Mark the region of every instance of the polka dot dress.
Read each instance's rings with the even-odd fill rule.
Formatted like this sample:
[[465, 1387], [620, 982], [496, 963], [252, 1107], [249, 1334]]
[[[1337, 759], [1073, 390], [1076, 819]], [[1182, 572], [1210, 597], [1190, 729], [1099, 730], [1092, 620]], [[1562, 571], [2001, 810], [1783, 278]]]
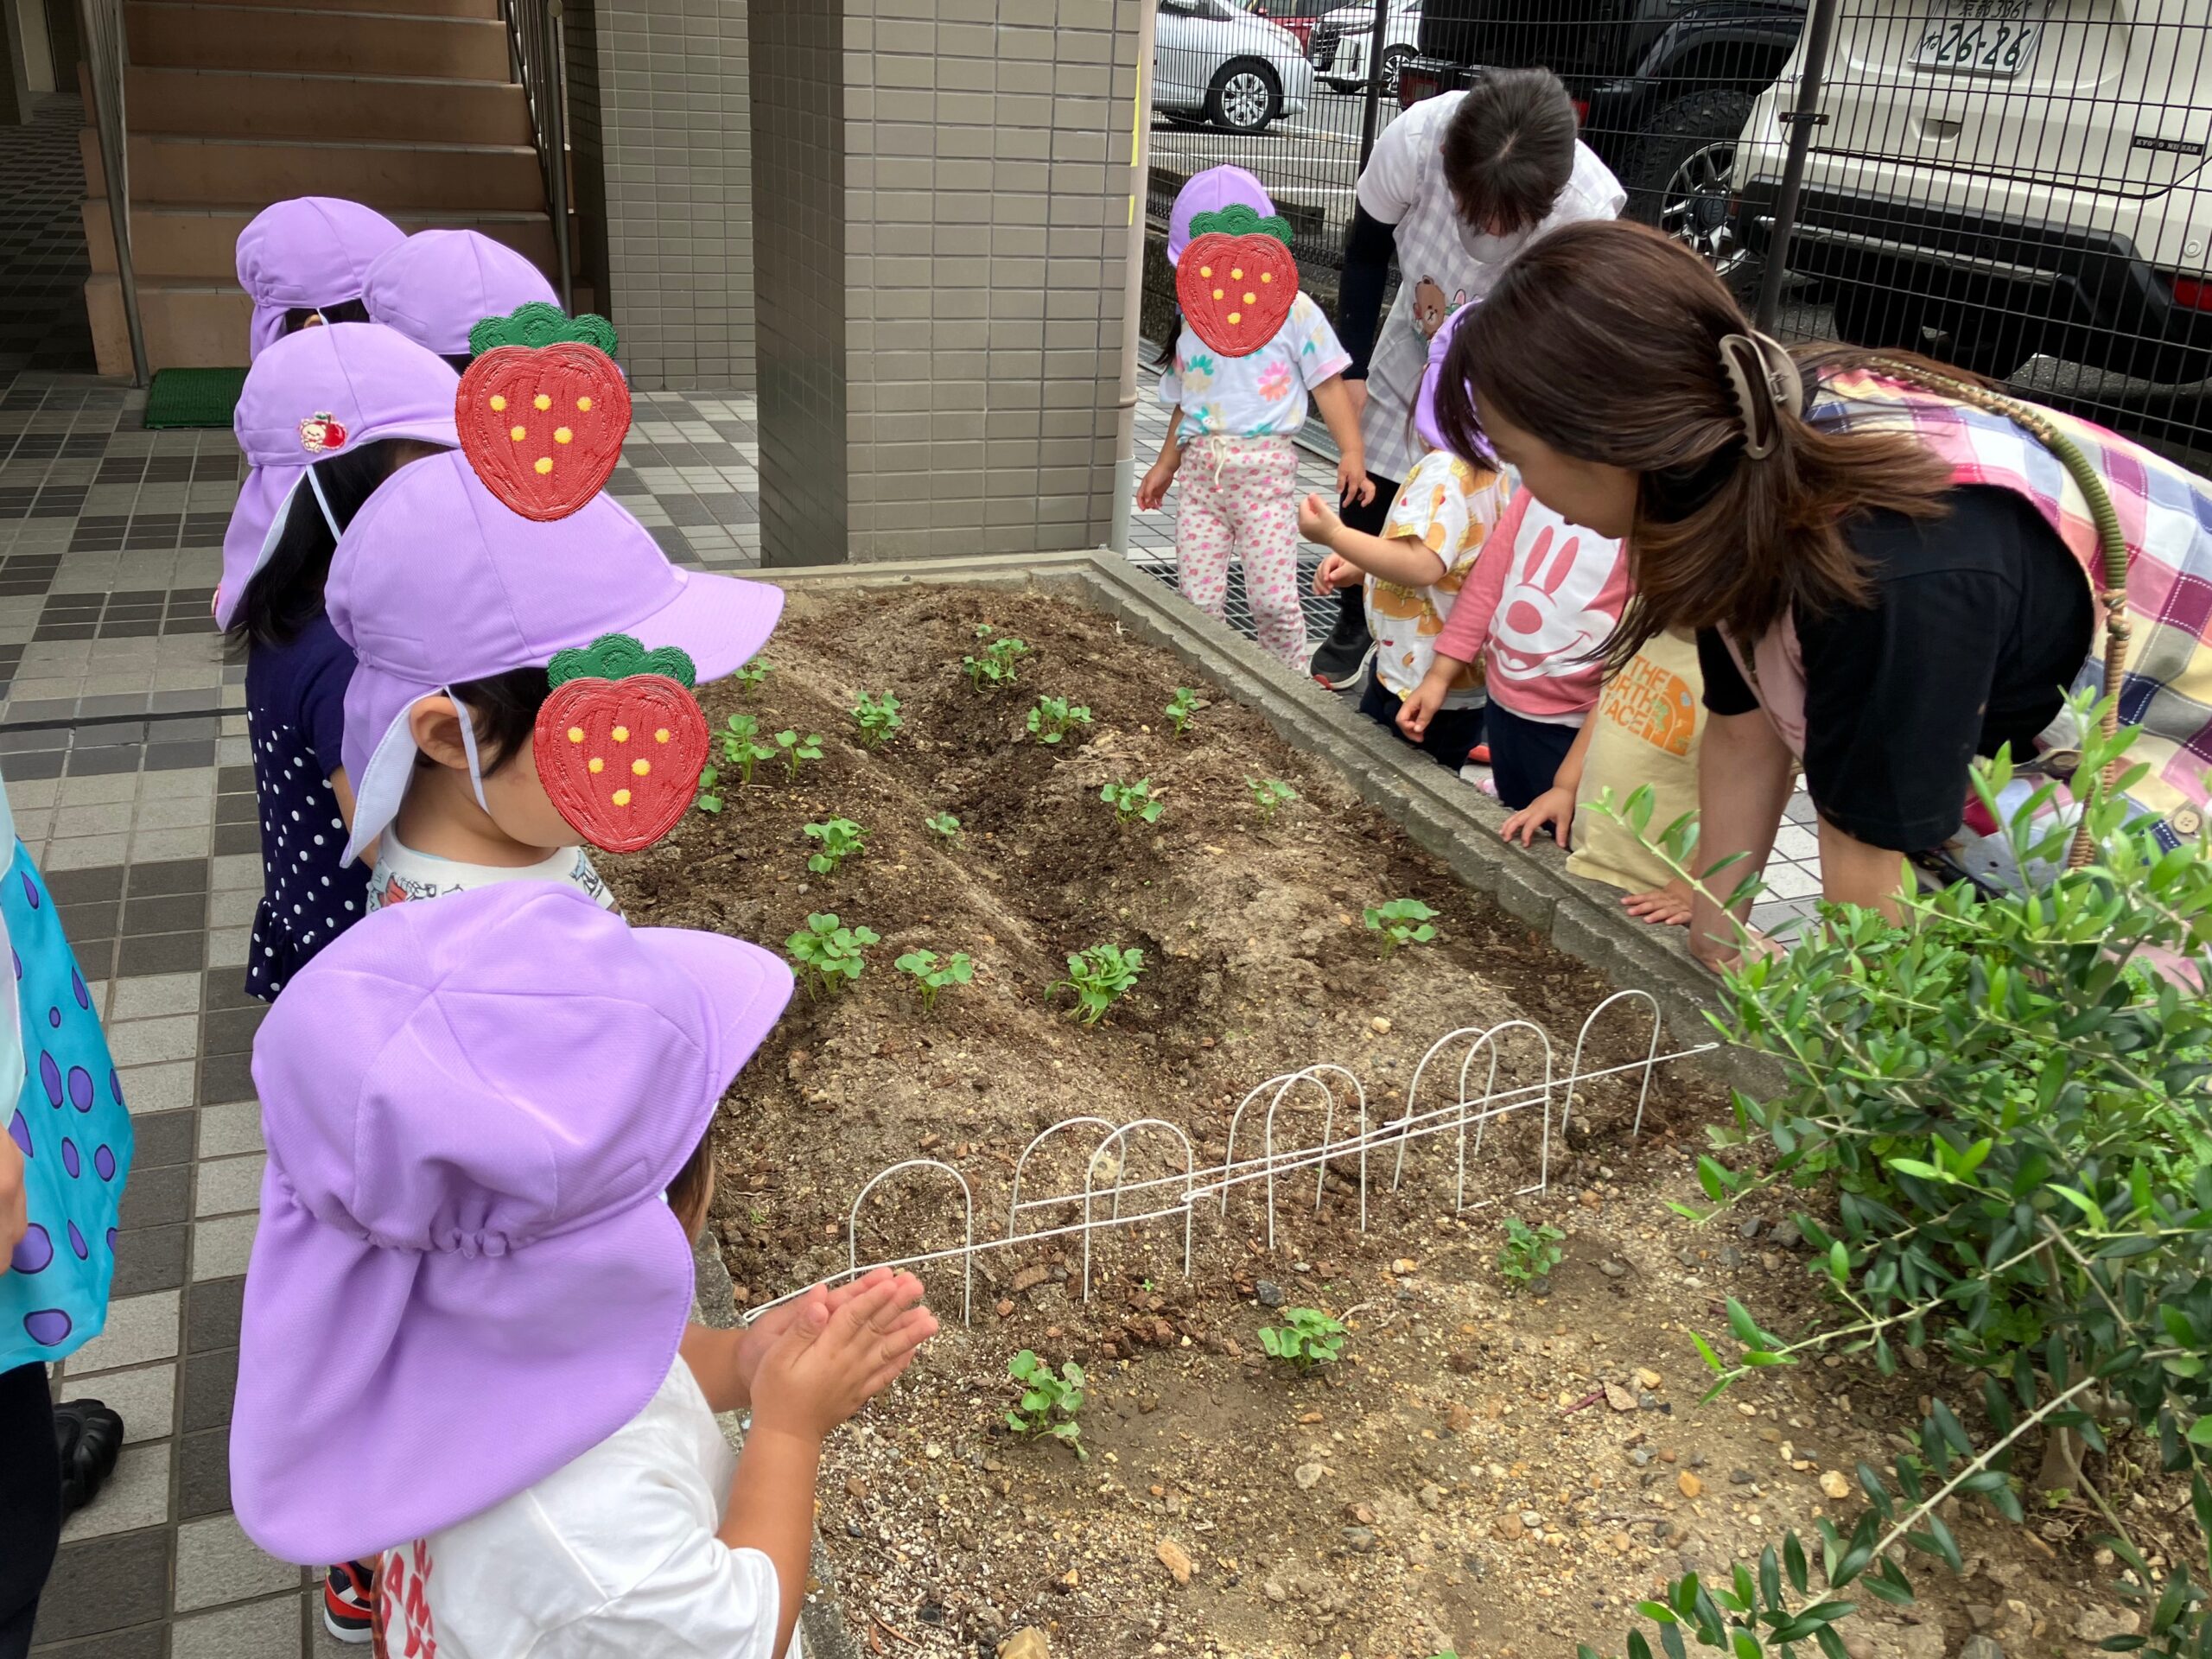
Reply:
[[298, 638], [280, 647], [254, 645], [249, 654], [246, 683], [248, 729], [252, 748], [264, 871], [264, 894], [254, 918], [246, 988], [256, 996], [272, 1000], [315, 953], [363, 916], [369, 875], [360, 864], [340, 864], [347, 834], [328, 779], [342, 765], [343, 703], [355, 658], [325, 616], [317, 618]]
[[50, 897], [27, 851], [18, 843], [0, 881], [0, 922], [5, 922], [24, 1072], [19, 1093], [0, 1112], [7, 1116], [7, 1132], [23, 1157], [28, 1228], [0, 1277], [0, 1371], [35, 1361], [57, 1361], [97, 1334], [103, 1325], [112, 1274], [118, 1206], [132, 1156], [132, 1128], [90, 992], [59, 924]]

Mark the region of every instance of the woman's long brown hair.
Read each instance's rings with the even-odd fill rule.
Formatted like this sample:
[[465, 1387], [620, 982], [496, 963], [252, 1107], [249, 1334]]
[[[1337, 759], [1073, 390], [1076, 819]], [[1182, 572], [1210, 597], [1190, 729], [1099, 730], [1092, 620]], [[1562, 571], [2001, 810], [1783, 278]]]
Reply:
[[[1473, 458], [1488, 451], [1477, 410], [1487, 405], [1564, 454], [1631, 470], [1643, 476], [1629, 552], [1635, 595], [1604, 652], [1616, 671], [1664, 627], [1719, 627], [1749, 643], [1798, 606], [1815, 612], [1869, 601], [1866, 577], [1844, 535], [1852, 518], [1883, 508], [1923, 518], [1941, 514], [1950, 469], [1903, 434], [1817, 430], [1792, 410], [1782, 415], [1780, 447], [1761, 461], [1743, 456], [1743, 421], [1722, 365], [1719, 340], [1751, 325], [1725, 285], [1696, 256], [1651, 230], [1624, 221], [1591, 221], [1559, 228], [1522, 251], [1452, 339], [1436, 399], [1439, 427], [1454, 452]], [[1809, 388], [1820, 372], [1866, 362], [1864, 354], [1831, 350], [1798, 353]]]

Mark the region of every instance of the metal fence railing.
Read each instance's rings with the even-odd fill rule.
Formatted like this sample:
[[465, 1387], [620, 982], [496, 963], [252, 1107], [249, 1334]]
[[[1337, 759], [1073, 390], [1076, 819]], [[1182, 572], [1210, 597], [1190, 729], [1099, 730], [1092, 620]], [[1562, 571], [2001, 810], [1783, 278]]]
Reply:
[[[1629, 213], [1698, 249], [1783, 336], [1921, 350], [2166, 448], [2202, 469], [2212, 457], [2212, 9], [2202, 0], [1159, 0], [1144, 332], [1160, 340], [1173, 309], [1173, 276], [1161, 253], [1169, 203], [1190, 172], [1229, 161], [1255, 172], [1293, 223], [1303, 282], [1331, 313], [1365, 143], [1414, 101], [1467, 86], [1489, 68], [1541, 64], [1559, 73], [1582, 117], [1583, 136], [1627, 188]], [[1796, 128], [1796, 200], [1785, 200]]]
[[573, 311], [573, 273], [567, 143], [567, 81], [562, 0], [500, 0], [500, 12], [507, 28], [512, 67], [524, 91], [543, 178], [558, 268], [556, 283], [564, 309]]
[[148, 360], [137, 292], [131, 245], [124, 96], [127, 44], [121, 0], [79, 0], [81, 49], [92, 99], [91, 114], [98, 137], [122, 305], [128, 333], [136, 385], [149, 384]]

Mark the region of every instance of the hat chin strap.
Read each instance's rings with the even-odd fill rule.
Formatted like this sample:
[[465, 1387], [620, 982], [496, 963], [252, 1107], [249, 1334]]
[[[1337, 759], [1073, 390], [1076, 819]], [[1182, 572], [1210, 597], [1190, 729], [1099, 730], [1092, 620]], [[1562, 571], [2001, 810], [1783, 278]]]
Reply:
[[344, 531], [339, 523], [319, 478], [317, 467], [311, 465], [306, 469], [307, 480], [334, 542], [343, 537]]

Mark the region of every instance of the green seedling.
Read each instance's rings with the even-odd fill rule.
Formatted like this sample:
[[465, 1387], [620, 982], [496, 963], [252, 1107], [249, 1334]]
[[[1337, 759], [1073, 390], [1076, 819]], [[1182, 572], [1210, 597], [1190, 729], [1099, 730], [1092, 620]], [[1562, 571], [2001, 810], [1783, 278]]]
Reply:
[[727, 718], [725, 728], [721, 734], [723, 766], [737, 768], [741, 785], [750, 786], [757, 763], [774, 757], [777, 751], [758, 741], [759, 721], [753, 715], [733, 715]]
[[1287, 783], [1278, 779], [1256, 779], [1247, 778], [1248, 786], [1263, 823], [1270, 822], [1280, 808], [1297, 798], [1295, 791]]
[[957, 846], [961, 840], [961, 821], [950, 812], [944, 812], [925, 820], [925, 828], [950, 845]]
[[1101, 944], [1067, 957], [1068, 979], [1056, 983], [1052, 989], [1068, 988], [1076, 992], [1077, 1004], [1071, 1015], [1088, 1026], [1096, 1026], [1115, 1003], [1131, 988], [1141, 974], [1143, 963], [1142, 950]]
[[857, 981], [865, 968], [864, 948], [879, 943], [879, 936], [865, 926], [844, 927], [835, 913], [810, 913], [804, 928], [786, 938], [786, 949], [801, 970], [810, 995], [819, 993], [836, 995]]
[[741, 694], [748, 697], [759, 690], [768, 676], [774, 671], [773, 666], [763, 658], [756, 657], [729, 676]]
[[823, 758], [822, 740], [819, 734], [810, 734], [801, 739], [795, 730], [786, 730], [776, 734], [774, 741], [778, 749], [784, 755], [789, 779], [796, 780], [803, 764], [819, 761]]
[[1404, 899], [1367, 908], [1363, 913], [1366, 928], [1382, 936], [1383, 955], [1387, 957], [1403, 946], [1427, 944], [1437, 937], [1437, 930], [1430, 923], [1437, 912], [1419, 899]]
[[862, 693], [850, 713], [860, 728], [862, 745], [872, 749], [880, 748], [888, 744], [904, 723], [899, 713], [900, 703], [893, 693], [887, 691], [874, 697]]
[[[980, 692], [1017, 683], [1017, 661], [1031, 652], [1025, 642], [1010, 635], [993, 639], [979, 655], [963, 656], [963, 664], [974, 688]], [[978, 639], [985, 638], [988, 631], [987, 627], [979, 629]]]
[[1022, 1390], [1017, 1407], [1006, 1414], [1007, 1427], [1027, 1438], [1050, 1437], [1060, 1440], [1075, 1451], [1079, 1459], [1087, 1460], [1087, 1453], [1080, 1444], [1080, 1427], [1076, 1419], [1084, 1402], [1086, 1378], [1083, 1368], [1071, 1360], [1056, 1373], [1047, 1363], [1026, 1348], [1008, 1361], [1008, 1376]]
[[1258, 1334], [1264, 1351], [1271, 1357], [1285, 1361], [1300, 1376], [1338, 1361], [1346, 1335], [1345, 1325], [1314, 1308], [1287, 1307], [1281, 1310], [1282, 1326], [1263, 1327]]
[[1543, 1224], [1532, 1228], [1516, 1217], [1507, 1216], [1501, 1219], [1505, 1239], [1498, 1253], [1497, 1263], [1501, 1275], [1518, 1288], [1526, 1289], [1549, 1275], [1565, 1257], [1560, 1243], [1565, 1236], [1560, 1229]]
[[712, 766], [702, 767], [694, 805], [700, 810], [710, 814], [719, 814], [723, 809], [724, 802], [716, 791], [719, 782], [719, 770]]
[[915, 979], [925, 1014], [932, 1012], [938, 995], [949, 986], [966, 986], [973, 981], [973, 963], [966, 953], [957, 953], [942, 960], [934, 950], [915, 950], [896, 958], [894, 968]]
[[1173, 735], [1179, 737], [1185, 734], [1197, 711], [1198, 704], [1195, 692], [1188, 687], [1178, 687], [1172, 702], [1166, 707], [1165, 714], [1172, 723]]
[[1071, 705], [1065, 698], [1042, 697], [1028, 713], [1027, 727], [1034, 741], [1047, 746], [1058, 745], [1077, 725], [1089, 726], [1093, 719], [1087, 706]]
[[1102, 787], [1100, 800], [1114, 807], [1118, 824], [1123, 826], [1140, 821], [1147, 824], [1157, 823], [1164, 809], [1161, 798], [1166, 791], [1154, 791], [1148, 778], [1132, 783], [1109, 783]]
[[803, 826], [803, 835], [819, 844], [820, 849], [808, 859], [807, 868], [810, 873], [827, 877], [835, 875], [846, 860], [861, 855], [865, 850], [865, 831], [858, 823], [841, 817], [820, 823], [810, 823]]

